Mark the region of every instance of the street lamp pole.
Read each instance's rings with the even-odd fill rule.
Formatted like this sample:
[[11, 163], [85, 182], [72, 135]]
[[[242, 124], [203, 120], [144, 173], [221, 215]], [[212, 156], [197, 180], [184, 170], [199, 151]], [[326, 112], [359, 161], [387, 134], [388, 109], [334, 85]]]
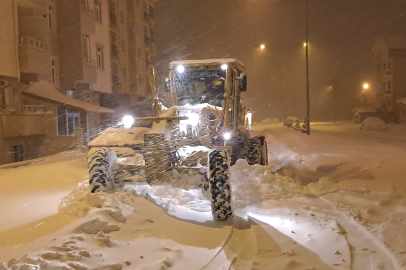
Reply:
[[306, 119], [307, 131], [307, 135], [310, 135], [310, 102], [309, 83], [309, 58], [308, 51], [309, 45], [308, 34], [309, 30], [308, 23], [308, 0], [305, 1], [306, 7], [306, 47], [305, 45], [306, 53], [306, 88], [307, 108], [307, 115]]
[[337, 83], [335, 78], [333, 81], [334, 101], [334, 121], [336, 124], [337, 120]]

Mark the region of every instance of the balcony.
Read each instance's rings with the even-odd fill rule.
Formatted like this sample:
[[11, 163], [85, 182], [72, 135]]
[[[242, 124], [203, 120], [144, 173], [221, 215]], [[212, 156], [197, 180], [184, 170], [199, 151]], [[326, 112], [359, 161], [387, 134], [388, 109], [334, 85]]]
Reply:
[[117, 17], [114, 13], [110, 13], [109, 15], [110, 27], [117, 27]]
[[155, 45], [155, 42], [153, 38], [145, 37], [144, 41], [145, 45], [151, 47]]
[[144, 14], [143, 18], [144, 16], [144, 22], [149, 24], [150, 22], [151, 24], [152, 18], [149, 13], [148, 13], [144, 11], [143, 15]]
[[21, 105], [23, 106], [19, 107], [19, 113], [22, 114], [39, 113], [45, 113], [45, 107], [42, 105], [36, 106], [38, 105]]
[[114, 75], [113, 73], [112, 78], [112, 84], [113, 88], [117, 88], [120, 87], [120, 80], [118, 75]]
[[2, 132], [1, 137], [4, 138], [20, 136], [41, 135], [47, 134], [47, 130], [46, 125], [49, 117], [44, 111], [43, 106], [25, 105], [18, 109], [20, 113], [16, 113], [0, 114], [0, 123], [2, 127]]
[[82, 70], [82, 74], [79, 75], [78, 78], [81, 78], [82, 81], [89, 83], [96, 83], [97, 81], [97, 64], [95, 59], [92, 59], [88, 57], [83, 57], [83, 63]]
[[87, 6], [83, 3], [82, 2], [81, 9], [81, 28], [82, 32], [90, 34], [95, 34], [95, 23], [96, 19], [95, 16], [94, 11]]
[[96, 60], [88, 58], [89, 57], [84, 57], [83, 59], [83, 63], [88, 65], [95, 66], [96, 68], [97, 62], [96, 64]]
[[32, 47], [40, 50], [47, 51], [48, 48], [47, 47], [46, 43], [43, 42], [29, 37], [20, 37], [19, 39], [19, 43], [20, 45], [24, 45]]
[[116, 44], [112, 44], [110, 45], [111, 47], [111, 56], [114, 57], [118, 57], [118, 46]]

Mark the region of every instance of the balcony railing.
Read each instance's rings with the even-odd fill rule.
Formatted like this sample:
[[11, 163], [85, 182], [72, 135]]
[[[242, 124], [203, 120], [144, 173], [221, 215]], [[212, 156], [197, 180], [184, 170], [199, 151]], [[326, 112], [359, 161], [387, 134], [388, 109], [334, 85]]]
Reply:
[[23, 106], [19, 107], [19, 113], [28, 113], [26, 114], [35, 113], [44, 113], [45, 111], [45, 107], [42, 105], [21, 105]]
[[20, 37], [19, 42], [20, 45], [25, 45], [29, 46], [45, 51], [47, 50], [47, 46], [46, 43], [40, 41], [29, 37]]
[[96, 60], [92, 59], [91, 59], [88, 57], [84, 57], [83, 59], [83, 63], [88, 65], [95, 66], [97, 65]]

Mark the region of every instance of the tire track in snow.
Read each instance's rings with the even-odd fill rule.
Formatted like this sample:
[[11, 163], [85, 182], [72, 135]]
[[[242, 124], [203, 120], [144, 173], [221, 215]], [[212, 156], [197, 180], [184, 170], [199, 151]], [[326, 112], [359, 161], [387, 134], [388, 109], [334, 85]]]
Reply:
[[[331, 206], [331, 208], [342, 218], [339, 223], [345, 230], [346, 228], [347, 233], [349, 232], [348, 227], [351, 227], [358, 231], [362, 233], [362, 235], [372, 242], [385, 256], [385, 257], [389, 259], [390, 263], [392, 264], [389, 269], [394, 270], [400, 270], [401, 268], [396, 258], [392, 252], [373, 234], [366, 229], [363, 225], [356, 221], [352, 214], [349, 222], [345, 222], [343, 221], [348, 220], [348, 216], [345, 215], [343, 211], [339, 210], [333, 202], [323, 197], [319, 197], [322, 201]], [[350, 246], [354, 247], [356, 246], [351, 245], [351, 241], [346, 235], [346, 239]], [[371, 260], [372, 267], [375, 266], [379, 267], [380, 262], [378, 262], [378, 265], [374, 265], [374, 262]], [[355, 260], [355, 254], [351, 251], [352, 260]], [[384, 270], [384, 268], [376, 268], [374, 269]], [[352, 261], [351, 265], [355, 264], [357, 262]]]

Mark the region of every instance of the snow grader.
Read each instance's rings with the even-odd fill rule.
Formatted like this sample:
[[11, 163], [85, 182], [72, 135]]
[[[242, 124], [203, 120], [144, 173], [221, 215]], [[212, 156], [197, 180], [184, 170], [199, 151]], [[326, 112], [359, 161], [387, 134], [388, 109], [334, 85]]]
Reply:
[[[171, 170], [185, 171], [196, 170], [202, 175], [203, 187], [210, 196], [213, 219], [218, 220], [226, 220], [232, 217], [231, 198], [231, 189], [229, 179], [229, 166], [235, 164], [238, 159], [245, 159], [251, 164], [268, 165], [267, 144], [265, 138], [261, 136], [250, 138], [250, 126], [247, 122], [246, 114], [247, 110], [241, 103], [242, 94], [247, 91], [247, 78], [244, 64], [235, 59], [207, 59], [203, 60], [174, 61], [169, 64], [169, 77], [165, 79], [165, 89], [170, 95], [172, 106], [168, 108], [164, 106], [163, 100], [158, 98], [154, 70], [150, 67], [149, 74], [153, 103], [152, 107], [155, 115], [151, 117], [135, 117], [133, 121], [149, 121], [153, 122], [151, 129], [144, 136], [144, 141], [141, 147], [145, 163], [144, 170], [146, 183], [152, 184], [156, 181], [165, 181], [166, 173]], [[114, 184], [114, 170], [114, 152], [107, 147], [94, 149], [88, 156], [91, 190], [96, 192]], [[101, 165], [94, 165], [96, 159], [100, 161]]]

